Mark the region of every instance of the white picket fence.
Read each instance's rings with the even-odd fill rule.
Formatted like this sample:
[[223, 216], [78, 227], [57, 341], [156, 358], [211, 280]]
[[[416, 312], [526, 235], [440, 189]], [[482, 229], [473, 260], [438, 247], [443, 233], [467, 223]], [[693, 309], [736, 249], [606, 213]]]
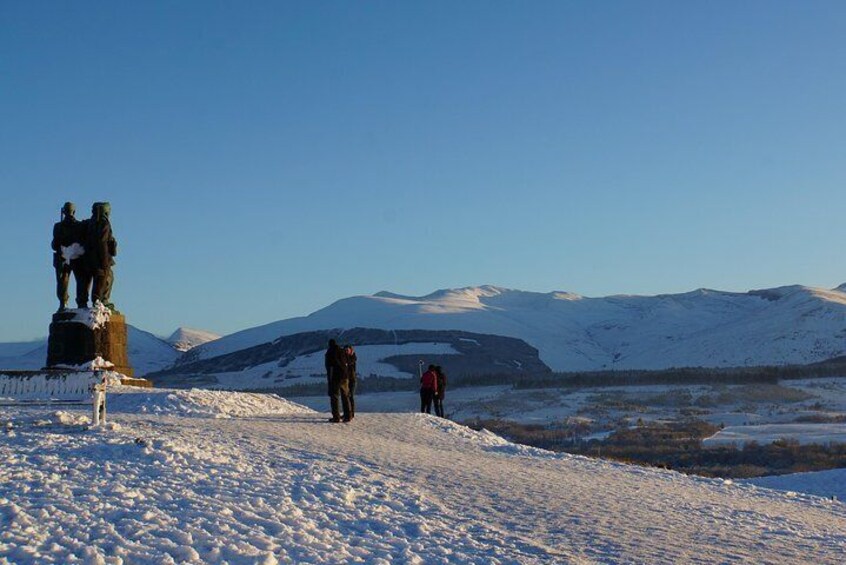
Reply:
[[101, 371], [65, 372], [46, 371], [44, 372], [18, 372], [0, 373], [0, 404], [12, 405], [27, 404], [48, 404], [55, 403], [92, 404], [92, 424], [95, 426], [106, 421], [106, 388], [105, 373]]
[[90, 399], [95, 385], [103, 382], [102, 372], [45, 372], [20, 372], [0, 373], [0, 399], [9, 399], [13, 401], [86, 401]]

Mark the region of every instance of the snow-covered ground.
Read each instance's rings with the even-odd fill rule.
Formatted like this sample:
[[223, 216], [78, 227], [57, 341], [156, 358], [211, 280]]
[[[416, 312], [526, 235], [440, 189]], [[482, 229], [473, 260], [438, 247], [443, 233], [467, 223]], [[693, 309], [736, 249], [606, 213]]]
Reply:
[[[593, 432], [602, 434], [619, 426], [620, 422], [663, 421], [696, 418], [727, 427], [708, 441], [714, 444], [721, 442], [741, 443], [748, 441], [766, 443], [781, 439], [794, 439], [802, 443], [846, 442], [846, 423], [799, 421], [817, 418], [846, 419], [846, 377], [785, 381], [778, 387], [767, 385], [740, 386], [664, 385], [567, 389], [515, 389], [510, 386], [451, 388], [446, 391], [445, 408], [447, 415], [457, 421], [500, 419], [529, 424], [556, 425], [569, 419], [578, 419], [589, 424]], [[359, 411], [405, 412], [419, 409], [419, 396], [415, 391], [361, 394], [356, 397]], [[324, 411], [328, 401], [324, 395], [291, 398], [296, 402]]]
[[109, 395], [110, 425], [86, 431], [87, 411], [55, 413], [35, 408], [0, 407], [0, 434], [0, 563], [612, 563], [725, 563], [840, 563], [846, 551], [846, 505], [831, 500], [561, 454], [515, 445], [491, 434], [421, 414], [360, 413], [350, 425], [325, 423], [326, 416], [274, 397], [221, 392], [145, 391]]
[[834, 497], [841, 501], [846, 501], [846, 469], [833, 469], [833, 470], [764, 477], [746, 480], [741, 482], [789, 492], [798, 492], [830, 498]]

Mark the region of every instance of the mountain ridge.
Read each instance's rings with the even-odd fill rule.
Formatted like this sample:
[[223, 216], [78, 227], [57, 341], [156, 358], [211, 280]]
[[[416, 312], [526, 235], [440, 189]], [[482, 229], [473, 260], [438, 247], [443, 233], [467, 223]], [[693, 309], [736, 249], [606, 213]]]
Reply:
[[[306, 316], [285, 319], [242, 330], [214, 340], [211, 332], [180, 327], [167, 341], [136, 328], [129, 344], [144, 342], [129, 353], [138, 374], [228, 354], [299, 333], [343, 328], [369, 328], [387, 330], [462, 331], [520, 339], [538, 350], [542, 361], [554, 371], [579, 371], [799, 364], [815, 363], [846, 354], [846, 283], [832, 289], [792, 285], [738, 292], [701, 288], [678, 294], [638, 295], [617, 294], [605, 297], [587, 297], [565, 291], [535, 292], [488, 285], [441, 289], [419, 297], [385, 291], [340, 299]], [[40, 368], [46, 351], [46, 340], [0, 344], [0, 368]], [[183, 340], [186, 351], [174, 349]]]
[[387, 291], [341, 299], [304, 317], [290, 318], [243, 330], [196, 348], [190, 352], [194, 360], [211, 358], [301, 332], [338, 328], [367, 327], [382, 329], [457, 330], [519, 338], [539, 350], [543, 361], [554, 370], [655, 369], [684, 366], [736, 366], [810, 363], [846, 354], [846, 292], [840, 288], [828, 289], [794, 285], [740, 292], [733, 292], [702, 288], [680, 294], [640, 295], [618, 295], [594, 298], [561, 291], [542, 293], [486, 285], [439, 290], [416, 298]]

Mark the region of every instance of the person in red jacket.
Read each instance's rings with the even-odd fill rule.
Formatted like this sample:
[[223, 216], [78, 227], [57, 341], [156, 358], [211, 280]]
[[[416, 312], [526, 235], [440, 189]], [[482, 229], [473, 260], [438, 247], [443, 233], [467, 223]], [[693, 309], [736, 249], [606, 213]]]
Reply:
[[421, 387], [420, 391], [421, 401], [421, 412], [423, 412], [431, 414], [432, 402], [437, 393], [437, 376], [434, 365], [429, 365], [428, 369], [421, 377]]

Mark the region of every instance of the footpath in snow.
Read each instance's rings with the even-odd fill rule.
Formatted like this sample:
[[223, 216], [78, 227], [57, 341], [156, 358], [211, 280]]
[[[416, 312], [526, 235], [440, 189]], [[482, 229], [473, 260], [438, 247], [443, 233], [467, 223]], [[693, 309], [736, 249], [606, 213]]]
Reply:
[[109, 395], [110, 425], [87, 431], [87, 412], [0, 407], [0, 550], [0, 563], [725, 563], [841, 563], [846, 552], [846, 508], [842, 502], [560, 454], [512, 444], [491, 434], [421, 414], [361, 414], [349, 425], [326, 423], [326, 415], [272, 396], [202, 391], [141, 391]]

